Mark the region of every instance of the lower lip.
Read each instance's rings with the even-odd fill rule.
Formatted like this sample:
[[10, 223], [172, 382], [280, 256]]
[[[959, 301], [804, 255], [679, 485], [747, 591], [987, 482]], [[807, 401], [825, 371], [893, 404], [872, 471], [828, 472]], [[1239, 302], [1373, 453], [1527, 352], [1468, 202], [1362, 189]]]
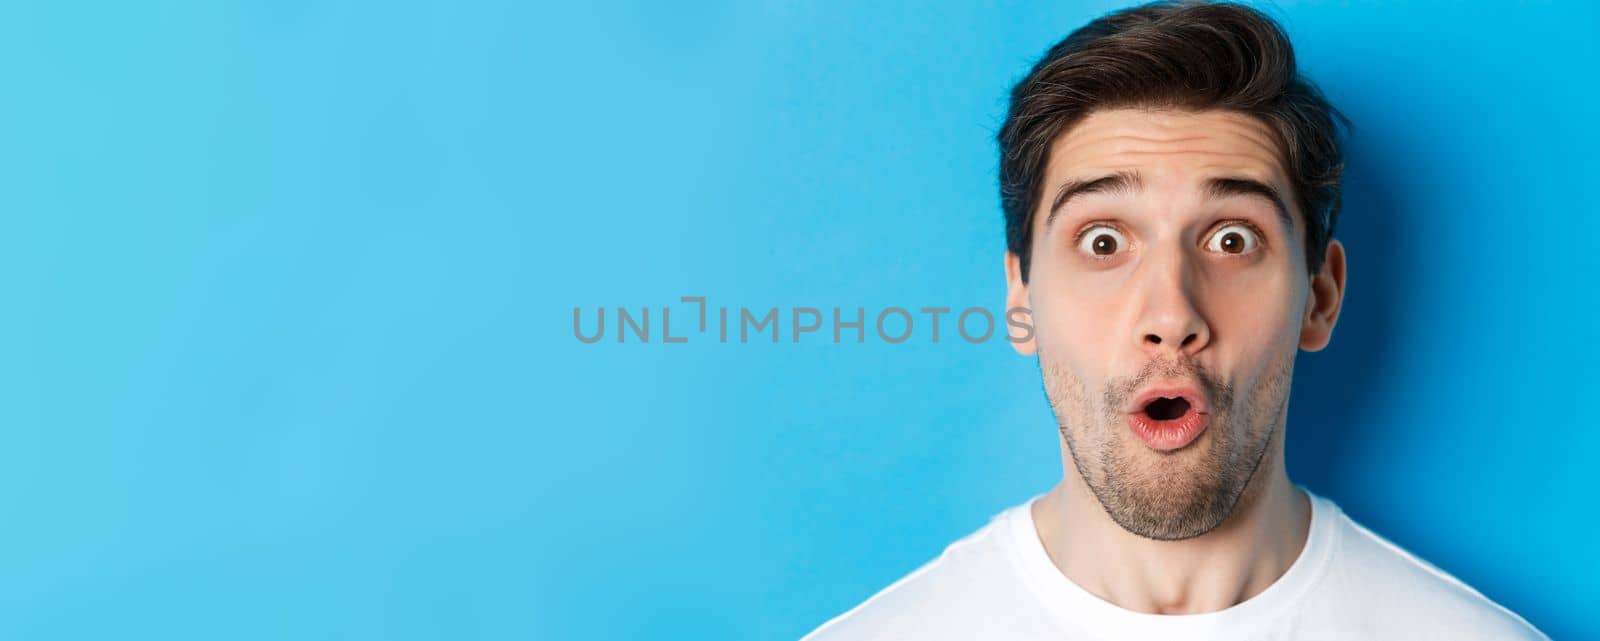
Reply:
[[1205, 430], [1208, 415], [1191, 411], [1178, 418], [1167, 420], [1157, 420], [1142, 412], [1129, 414], [1129, 427], [1148, 447], [1160, 451], [1170, 451], [1184, 447], [1196, 439]]

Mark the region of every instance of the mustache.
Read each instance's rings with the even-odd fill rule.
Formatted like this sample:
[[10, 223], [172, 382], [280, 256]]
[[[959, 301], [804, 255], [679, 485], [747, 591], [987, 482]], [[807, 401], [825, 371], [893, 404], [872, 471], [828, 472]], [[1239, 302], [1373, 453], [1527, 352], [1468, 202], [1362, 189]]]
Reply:
[[1232, 405], [1234, 390], [1232, 385], [1222, 380], [1194, 359], [1185, 357], [1157, 357], [1145, 363], [1137, 374], [1129, 377], [1114, 378], [1107, 382], [1104, 394], [1104, 407], [1113, 412], [1127, 405], [1130, 397], [1153, 380], [1183, 379], [1196, 381], [1206, 394], [1214, 412], [1224, 411]]

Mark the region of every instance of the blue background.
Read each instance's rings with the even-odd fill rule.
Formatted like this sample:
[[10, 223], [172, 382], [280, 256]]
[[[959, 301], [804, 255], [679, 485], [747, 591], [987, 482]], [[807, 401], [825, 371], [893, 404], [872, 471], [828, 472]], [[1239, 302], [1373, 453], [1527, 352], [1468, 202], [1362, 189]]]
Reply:
[[[748, 307], [1002, 306], [1001, 236], [993, 140], [1010, 86], [1049, 45], [1113, 3], [1034, 2], [938, 7], [761, 2], [687, 7], [436, 2], [58, 3], [0, 8], [0, 127], [4, 127], [0, 447], [0, 636], [11, 638], [278, 638], [793, 639], [906, 573], [1001, 510], [1049, 487], [1063, 470], [1035, 365], [1001, 342], [733, 344], [581, 343], [572, 336], [572, 308], [672, 306], [687, 329], [686, 295]], [[1355, 121], [1341, 233], [1351, 255], [1348, 301], [1330, 350], [1300, 359], [1290, 422], [1290, 474], [1367, 525], [1466, 581], [1559, 639], [1579, 637], [1598, 597], [1595, 327], [1596, 10], [1579, 4], [1292, 4], [1268, 8], [1288, 26], [1305, 68]]]

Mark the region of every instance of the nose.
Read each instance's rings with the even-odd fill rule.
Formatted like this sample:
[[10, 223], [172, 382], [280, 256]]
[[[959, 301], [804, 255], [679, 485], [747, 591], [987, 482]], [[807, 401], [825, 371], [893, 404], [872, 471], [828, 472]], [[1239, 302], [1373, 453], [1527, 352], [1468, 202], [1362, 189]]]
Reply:
[[1199, 305], [1198, 278], [1189, 267], [1185, 252], [1177, 251], [1146, 263], [1142, 280], [1139, 284], [1143, 293], [1142, 305], [1135, 327], [1141, 349], [1151, 356], [1191, 356], [1205, 348], [1210, 338], [1210, 329]]

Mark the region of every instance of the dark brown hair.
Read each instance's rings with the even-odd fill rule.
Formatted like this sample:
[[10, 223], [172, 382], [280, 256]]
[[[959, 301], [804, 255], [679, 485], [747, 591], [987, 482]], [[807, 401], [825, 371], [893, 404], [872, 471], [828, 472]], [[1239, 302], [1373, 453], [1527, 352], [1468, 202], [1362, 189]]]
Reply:
[[1052, 47], [1012, 91], [1009, 114], [997, 137], [1000, 149], [1000, 192], [1005, 215], [1008, 248], [1020, 258], [1022, 278], [1026, 283], [1031, 252], [1033, 213], [1038, 205], [1052, 141], [1096, 109], [1136, 107], [1234, 111], [1256, 117], [1274, 131], [1294, 193], [1293, 200], [1305, 223], [1307, 267], [1314, 274], [1320, 267], [1339, 212], [1343, 158], [1337, 125], [1349, 121], [1328, 103], [1316, 86], [1298, 73], [1291, 42], [1273, 19], [1254, 9], [1233, 3], [1153, 2], [1105, 15], [1077, 30]]

